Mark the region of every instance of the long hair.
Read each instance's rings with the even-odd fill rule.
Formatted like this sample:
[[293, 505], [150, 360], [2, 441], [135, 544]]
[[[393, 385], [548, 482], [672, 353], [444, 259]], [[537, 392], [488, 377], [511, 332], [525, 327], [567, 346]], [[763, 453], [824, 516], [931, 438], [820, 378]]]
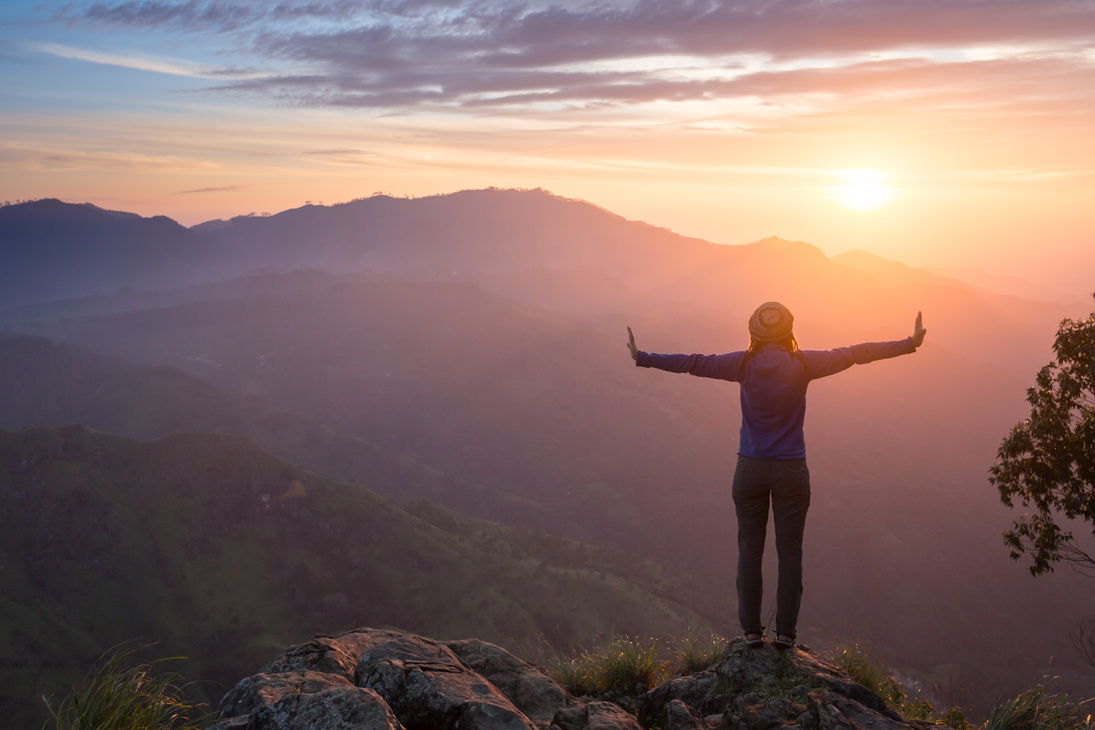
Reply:
[[799, 347], [793, 332], [781, 339], [773, 341], [758, 341], [751, 336], [750, 339], [749, 352], [756, 353], [764, 346], [773, 342], [780, 345], [785, 348], [788, 352], [793, 353], [797, 352]]

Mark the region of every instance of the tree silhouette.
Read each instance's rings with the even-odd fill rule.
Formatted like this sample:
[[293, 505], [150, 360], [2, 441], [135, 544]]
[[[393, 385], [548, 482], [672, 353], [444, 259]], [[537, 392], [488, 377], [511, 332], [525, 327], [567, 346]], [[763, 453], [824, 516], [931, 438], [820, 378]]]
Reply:
[[1030, 417], [1014, 426], [999, 448], [996, 462], [991, 468], [990, 482], [998, 488], [1002, 501], [1011, 509], [1018, 502], [1032, 511], [1017, 518], [1003, 536], [1014, 560], [1026, 554], [1033, 560], [1030, 569], [1034, 576], [1053, 571], [1054, 562], [1065, 561], [1082, 571], [1095, 575], [1095, 557], [1080, 546], [1075, 536], [1067, 529], [1069, 520], [1084, 520], [1095, 531], [1095, 315], [1095, 311], [1085, 320], [1064, 319], [1060, 324], [1054, 346], [1056, 360], [1040, 370], [1035, 385], [1026, 392], [1032, 409]]

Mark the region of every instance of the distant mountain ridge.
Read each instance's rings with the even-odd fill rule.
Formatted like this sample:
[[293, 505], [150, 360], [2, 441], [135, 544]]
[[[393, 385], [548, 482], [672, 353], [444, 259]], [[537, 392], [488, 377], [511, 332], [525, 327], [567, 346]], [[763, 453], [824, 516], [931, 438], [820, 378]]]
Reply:
[[379, 196], [331, 206], [307, 206], [264, 217], [241, 217], [188, 229], [161, 215], [150, 219], [51, 199], [0, 208], [0, 253], [6, 264], [7, 291], [0, 295], [0, 310], [64, 298], [108, 294], [124, 287], [159, 290], [230, 278], [265, 269], [288, 271], [309, 267], [332, 272], [371, 271], [448, 277], [466, 267], [482, 271], [510, 271], [531, 265], [581, 267], [593, 262], [603, 266], [617, 259], [620, 252], [604, 245], [626, 236], [632, 249], [628, 269], [641, 268], [644, 254], [690, 243], [702, 247], [701, 242], [641, 223], [627, 221], [588, 203], [560, 198], [542, 191], [479, 190], [416, 200]]
[[132, 214], [104, 210], [89, 204], [77, 205], [49, 199], [0, 208], [0, 309], [72, 297], [113, 292], [123, 287], [164, 289], [201, 283], [208, 275], [209, 267], [216, 258], [213, 244], [166, 217], [145, 218]]
[[[800, 345], [816, 349], [908, 336], [917, 310], [923, 310], [929, 338], [916, 355], [854, 369], [811, 385], [806, 433], [813, 484], [802, 631], [816, 641], [860, 640], [910, 674], [947, 681], [946, 672], [988, 695], [1010, 683], [1022, 689], [1047, 671], [1077, 682], [1095, 682], [1069, 646], [1066, 627], [1091, 606], [1094, 584], [1064, 573], [1032, 582], [999, 541], [1008, 516], [985, 477], [1001, 436], [1027, 412], [1022, 394], [1051, 355], [1052, 334], [1069, 307], [992, 295], [963, 283], [863, 253], [828, 257], [810, 243], [770, 239], [740, 246], [722, 246], [683, 237], [539, 191], [486, 190], [418, 200], [379, 198], [233, 221], [201, 236], [216, 243], [224, 272], [267, 267], [266, 273], [172, 290], [106, 294], [0, 312], [7, 327], [154, 368], [165, 365], [207, 380], [238, 397], [256, 395], [277, 411], [297, 413], [357, 445], [372, 443], [459, 480], [550, 510], [546, 529], [605, 541], [707, 574], [729, 588], [735, 559], [729, 483], [737, 445], [737, 389], [733, 385], [636, 369], [625, 351], [626, 326], [633, 326], [641, 349], [666, 352], [722, 352], [747, 346], [747, 316], [762, 300], [779, 299], [791, 308]], [[145, 392], [149, 406], [190, 409], [203, 392], [173, 372], [168, 388]], [[284, 440], [302, 421], [285, 421]], [[72, 401], [102, 408], [94, 397]]]

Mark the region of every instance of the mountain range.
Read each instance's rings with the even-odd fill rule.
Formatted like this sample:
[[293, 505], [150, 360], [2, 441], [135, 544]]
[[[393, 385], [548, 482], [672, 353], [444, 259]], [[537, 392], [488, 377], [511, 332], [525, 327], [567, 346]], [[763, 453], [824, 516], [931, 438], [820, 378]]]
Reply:
[[[623, 348], [629, 324], [643, 350], [714, 352], [745, 348], [747, 315], [762, 301], [780, 299], [795, 313], [798, 342], [811, 349], [906, 337], [922, 309], [929, 338], [916, 355], [854, 369], [811, 386], [807, 436], [814, 491], [806, 545], [806, 585], [801, 632], [813, 642], [860, 641], [909, 677], [964, 684], [988, 702], [1049, 672], [1089, 693], [1095, 678], [1069, 647], [1068, 627], [1087, 618], [1095, 583], [1066, 572], [1035, 580], [1009, 559], [999, 535], [1011, 519], [985, 478], [1001, 438], [1027, 412], [1022, 396], [1047, 360], [1058, 320], [1084, 314], [1083, 303], [1035, 302], [986, 292], [970, 285], [858, 251], [830, 258], [808, 243], [770, 239], [736, 247], [709, 244], [540, 191], [484, 190], [413, 200], [383, 197], [184, 227], [47, 200], [0, 209], [0, 240], [8, 274], [23, 287], [5, 295], [0, 321], [14, 336], [0, 342], [4, 428], [75, 423], [146, 440], [185, 430], [247, 435], [272, 453], [318, 474], [371, 487], [406, 506], [423, 499], [469, 515], [617, 548], [704, 579], [702, 605], [731, 589], [735, 556], [729, 486], [738, 437], [737, 389], [732, 385], [635, 369]], [[97, 253], [91, 269], [57, 254], [85, 246]], [[727, 603], [718, 629], [732, 633], [735, 608]], [[172, 232], [157, 240], [152, 224]]]

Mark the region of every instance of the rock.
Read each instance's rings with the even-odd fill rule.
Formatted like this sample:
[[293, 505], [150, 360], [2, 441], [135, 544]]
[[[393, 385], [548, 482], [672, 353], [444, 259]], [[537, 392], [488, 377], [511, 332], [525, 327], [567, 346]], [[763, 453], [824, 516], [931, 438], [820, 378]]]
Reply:
[[707, 726], [704, 720], [697, 717], [689, 706], [680, 700], [674, 699], [665, 705], [662, 720], [660, 724], [663, 730], [706, 730]]
[[586, 706], [588, 722], [585, 730], [643, 730], [635, 718], [617, 705], [609, 702], [590, 702]]
[[247, 715], [260, 708], [271, 706], [287, 695], [297, 695], [316, 692], [331, 688], [352, 686], [351, 682], [342, 677], [319, 672], [305, 671], [294, 671], [281, 673], [261, 673], [242, 680], [222, 698], [219, 708], [221, 718], [230, 718]]
[[344, 678], [338, 675], [306, 671], [255, 675], [240, 682], [221, 702], [221, 720], [210, 730], [361, 730], [405, 730], [385, 701], [372, 690], [353, 686]]
[[557, 712], [550, 726], [551, 730], [642, 730], [642, 726], [637, 722], [635, 718], [617, 705], [609, 702], [595, 701], [584, 705], [580, 705], [564, 709]]
[[355, 670], [355, 684], [375, 690], [387, 703], [408, 730], [535, 730], [535, 726], [491, 683], [467, 667], [444, 644], [417, 636], [403, 635], [371, 647], [362, 654]]
[[822, 730], [833, 730], [845, 728], [871, 728], [871, 730], [905, 730], [918, 727], [920, 723], [914, 724], [890, 717], [891, 713], [883, 714], [856, 701], [832, 692], [822, 692], [820, 693], [811, 693], [811, 702], [818, 717], [818, 727]]
[[[257, 674], [241, 681], [221, 702], [219, 720], [210, 730], [477, 730], [642, 730], [638, 720], [620, 705], [631, 707], [632, 695], [610, 702], [611, 692], [585, 704], [565, 692], [540, 669], [491, 644], [473, 639], [445, 643], [401, 632], [359, 629], [334, 636], [321, 636], [291, 647]], [[644, 725], [680, 730], [932, 730], [930, 723], [904, 721], [876, 695], [852, 680], [843, 670], [800, 646], [782, 653], [769, 646], [751, 650], [737, 639], [710, 670], [668, 681], [641, 696], [640, 719]]]
[[658, 724], [666, 706], [675, 701], [681, 702], [704, 716], [722, 713], [723, 705], [718, 702], [710, 703], [709, 698], [718, 696], [714, 689], [718, 676], [712, 671], [706, 671], [669, 680], [649, 691], [640, 708], [639, 719], [645, 725]]
[[577, 704], [576, 700], [549, 677], [539, 668], [522, 661], [500, 647], [477, 639], [449, 642], [445, 645], [456, 655], [463, 664], [493, 684], [519, 710], [539, 727], [547, 727], [558, 710]]
[[645, 725], [668, 724], [667, 719], [675, 703], [687, 704], [694, 718], [706, 718], [703, 725], [731, 730], [769, 730], [782, 727], [804, 730], [829, 730], [837, 728], [858, 728], [874, 730], [926, 730], [920, 722], [905, 722], [874, 693], [853, 681], [839, 666], [815, 655], [802, 645], [782, 653], [769, 645], [754, 649], [747, 648], [742, 638], [731, 643], [720, 660], [710, 670], [668, 681], [648, 692], [640, 707], [639, 718]]
[[252, 716], [252, 727], [256, 730], [382, 730], [404, 730], [404, 726], [399, 722], [388, 705], [374, 691], [357, 687], [340, 687], [294, 696], [287, 696], [274, 705], [259, 712]]
[[283, 654], [261, 669], [263, 673], [276, 673], [300, 670], [309, 670], [341, 675], [352, 682], [357, 664], [362, 654], [369, 648], [403, 635], [401, 632], [362, 628], [336, 635], [318, 635], [309, 641], [289, 647]]

